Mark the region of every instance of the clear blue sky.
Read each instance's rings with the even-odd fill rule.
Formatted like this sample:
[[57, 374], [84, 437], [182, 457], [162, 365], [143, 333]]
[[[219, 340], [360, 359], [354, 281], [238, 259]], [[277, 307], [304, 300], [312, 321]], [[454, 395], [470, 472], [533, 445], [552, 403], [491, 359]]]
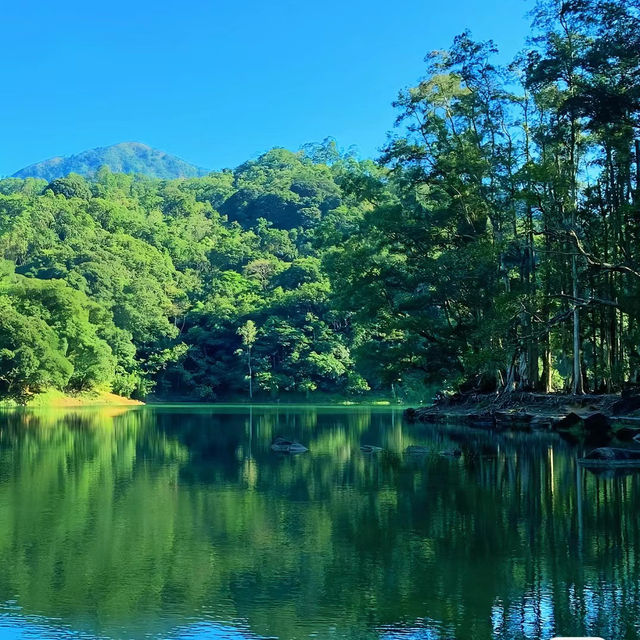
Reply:
[[508, 58], [521, 48], [528, 33], [526, 14], [532, 4], [524, 0], [112, 0], [106, 2], [31, 0], [27, 2], [7, 0], [0, 3], [3, 26], [0, 104], [2, 139], [0, 146], [0, 176], [10, 174], [28, 164], [50, 157], [123, 141], [141, 141], [208, 168], [232, 167], [276, 145], [296, 150], [303, 144], [334, 136], [341, 147], [356, 146], [363, 157], [375, 155], [393, 124], [394, 112], [390, 104], [401, 88], [411, 85], [422, 75], [426, 52], [447, 47], [454, 35], [469, 27], [477, 39], [493, 38]]

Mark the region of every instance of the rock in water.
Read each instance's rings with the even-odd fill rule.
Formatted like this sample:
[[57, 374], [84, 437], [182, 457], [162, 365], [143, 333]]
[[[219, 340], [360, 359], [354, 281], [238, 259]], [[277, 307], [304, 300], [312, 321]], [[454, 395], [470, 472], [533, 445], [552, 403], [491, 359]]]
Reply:
[[442, 456], [449, 457], [453, 457], [457, 458], [462, 456], [462, 451], [459, 449], [453, 449], [455, 450], [445, 451], [441, 451], [440, 454]]
[[486, 412], [481, 414], [468, 414], [461, 416], [465, 423], [473, 427], [480, 428], [486, 428], [491, 429], [495, 428], [496, 424], [495, 416], [490, 413]]
[[495, 413], [496, 427], [519, 430], [529, 430], [531, 427], [534, 419], [534, 415], [526, 412], [508, 411], [499, 411]]
[[418, 456], [432, 453], [432, 449], [426, 446], [415, 445], [411, 445], [407, 447], [405, 452], [410, 455], [414, 455]]
[[611, 423], [608, 417], [601, 413], [597, 412], [584, 417], [583, 420], [585, 429], [589, 434], [596, 435], [606, 435], [611, 429]]
[[622, 427], [615, 432], [615, 436], [620, 440], [625, 441], [630, 441], [637, 440], [640, 435], [640, 428], [626, 427]]
[[632, 396], [624, 397], [617, 401], [613, 404], [612, 409], [613, 415], [618, 416], [628, 414], [639, 409], [640, 409], [640, 395], [634, 395]]
[[587, 415], [580, 415], [574, 412], [570, 412], [567, 416], [555, 423], [555, 428], [561, 431], [576, 428], [583, 428], [586, 433], [593, 436], [605, 436], [611, 431], [611, 423], [608, 417], [599, 412], [594, 413]]
[[597, 466], [640, 466], [640, 450], [634, 449], [629, 449], [606, 447], [600, 447], [587, 454], [584, 458], [578, 461], [586, 466], [592, 465]]
[[558, 430], [567, 430], [577, 426], [582, 423], [582, 418], [576, 412], [571, 412], [566, 416], [555, 423], [555, 428]]
[[309, 450], [305, 446], [297, 442], [277, 436], [270, 447], [274, 451], [284, 453], [303, 453]]
[[371, 454], [376, 453], [382, 451], [382, 447], [371, 445], [365, 444], [360, 446], [360, 448], [363, 453], [367, 453]]
[[403, 413], [403, 417], [408, 421], [412, 422], [415, 421], [416, 417], [416, 410], [413, 408], [407, 408]]

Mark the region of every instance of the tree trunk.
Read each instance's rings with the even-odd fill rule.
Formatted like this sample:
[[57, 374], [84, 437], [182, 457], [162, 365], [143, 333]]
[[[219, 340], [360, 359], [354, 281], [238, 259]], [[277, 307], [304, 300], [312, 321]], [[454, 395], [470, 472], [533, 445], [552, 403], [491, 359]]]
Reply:
[[637, 139], [634, 141], [635, 145], [635, 153], [636, 175], [636, 184], [635, 186], [636, 196], [635, 200], [636, 204], [640, 203], [640, 140]]
[[[580, 326], [579, 309], [576, 303], [573, 312], [573, 386], [572, 390], [575, 395], [584, 393], [583, 379], [582, 375], [581, 362], [580, 335]], [[572, 262], [573, 299], [577, 301], [579, 294], [577, 260], [577, 256], [573, 254]]]

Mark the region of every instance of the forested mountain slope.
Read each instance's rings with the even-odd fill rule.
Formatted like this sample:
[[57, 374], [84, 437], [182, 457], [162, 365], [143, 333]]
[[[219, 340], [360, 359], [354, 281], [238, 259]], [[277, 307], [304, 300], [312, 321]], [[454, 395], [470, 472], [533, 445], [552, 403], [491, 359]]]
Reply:
[[[276, 149], [232, 172], [214, 173], [202, 178], [165, 181], [100, 171], [93, 182], [75, 174], [53, 181], [7, 179], [0, 182], [0, 254], [4, 260], [0, 288], [0, 382], [4, 392], [14, 396], [51, 387], [76, 391], [106, 384], [120, 394], [144, 396], [152, 389], [164, 396], [209, 399], [247, 392], [248, 348], [258, 393], [366, 390], [365, 380], [355, 371], [351, 347], [356, 336], [345, 315], [330, 307], [330, 282], [321, 262], [325, 251], [360, 219], [368, 205], [339, 186], [343, 175], [383, 175], [373, 162], [340, 161], [332, 166], [312, 162], [306, 155]], [[259, 336], [245, 345], [238, 330], [254, 322]], [[284, 228], [276, 228], [267, 218], [277, 220]]]
[[137, 142], [127, 142], [93, 149], [66, 157], [54, 157], [24, 168], [15, 173], [13, 177], [24, 178], [41, 178], [49, 181], [75, 173], [85, 176], [92, 176], [102, 167], [106, 167], [115, 173], [142, 174], [151, 177], [170, 179], [185, 177], [195, 177], [205, 175], [207, 171], [186, 162], [180, 158]]
[[69, 391], [105, 386], [125, 395], [216, 399], [254, 392], [266, 397], [292, 392], [425, 394], [429, 385], [493, 390], [617, 390], [640, 374], [640, 16], [635, 2], [589, 0], [573, 3], [548, 1], [539, 5], [533, 22], [537, 40], [508, 68], [497, 67], [493, 43], [477, 43], [465, 32], [445, 51], [430, 55], [425, 78], [397, 98], [398, 126], [378, 163], [341, 156], [332, 143], [297, 153], [275, 149], [237, 168], [196, 178], [164, 180], [99, 171], [89, 180], [75, 174], [54, 181], [10, 178], [0, 182], [0, 393], [20, 398], [50, 387]]

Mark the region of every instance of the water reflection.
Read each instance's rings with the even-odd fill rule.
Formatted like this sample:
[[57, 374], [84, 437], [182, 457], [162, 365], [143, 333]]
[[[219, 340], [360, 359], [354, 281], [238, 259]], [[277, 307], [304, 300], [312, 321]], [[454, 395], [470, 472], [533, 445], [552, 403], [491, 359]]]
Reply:
[[[580, 469], [574, 461], [583, 451], [548, 434], [500, 436], [474, 430], [404, 425], [397, 410], [297, 408], [151, 407], [120, 412], [7, 413], [0, 415], [0, 602], [0, 637], [220, 638], [495, 639], [550, 638], [554, 635], [599, 635], [612, 638], [640, 638], [639, 482], [637, 474], [602, 476]], [[278, 434], [303, 442], [311, 451], [297, 457], [272, 452], [269, 445]], [[373, 456], [359, 450], [362, 443], [384, 448]], [[463, 451], [460, 458], [440, 455], [455, 449]], [[407, 447], [421, 447], [419, 454], [406, 454]]]

